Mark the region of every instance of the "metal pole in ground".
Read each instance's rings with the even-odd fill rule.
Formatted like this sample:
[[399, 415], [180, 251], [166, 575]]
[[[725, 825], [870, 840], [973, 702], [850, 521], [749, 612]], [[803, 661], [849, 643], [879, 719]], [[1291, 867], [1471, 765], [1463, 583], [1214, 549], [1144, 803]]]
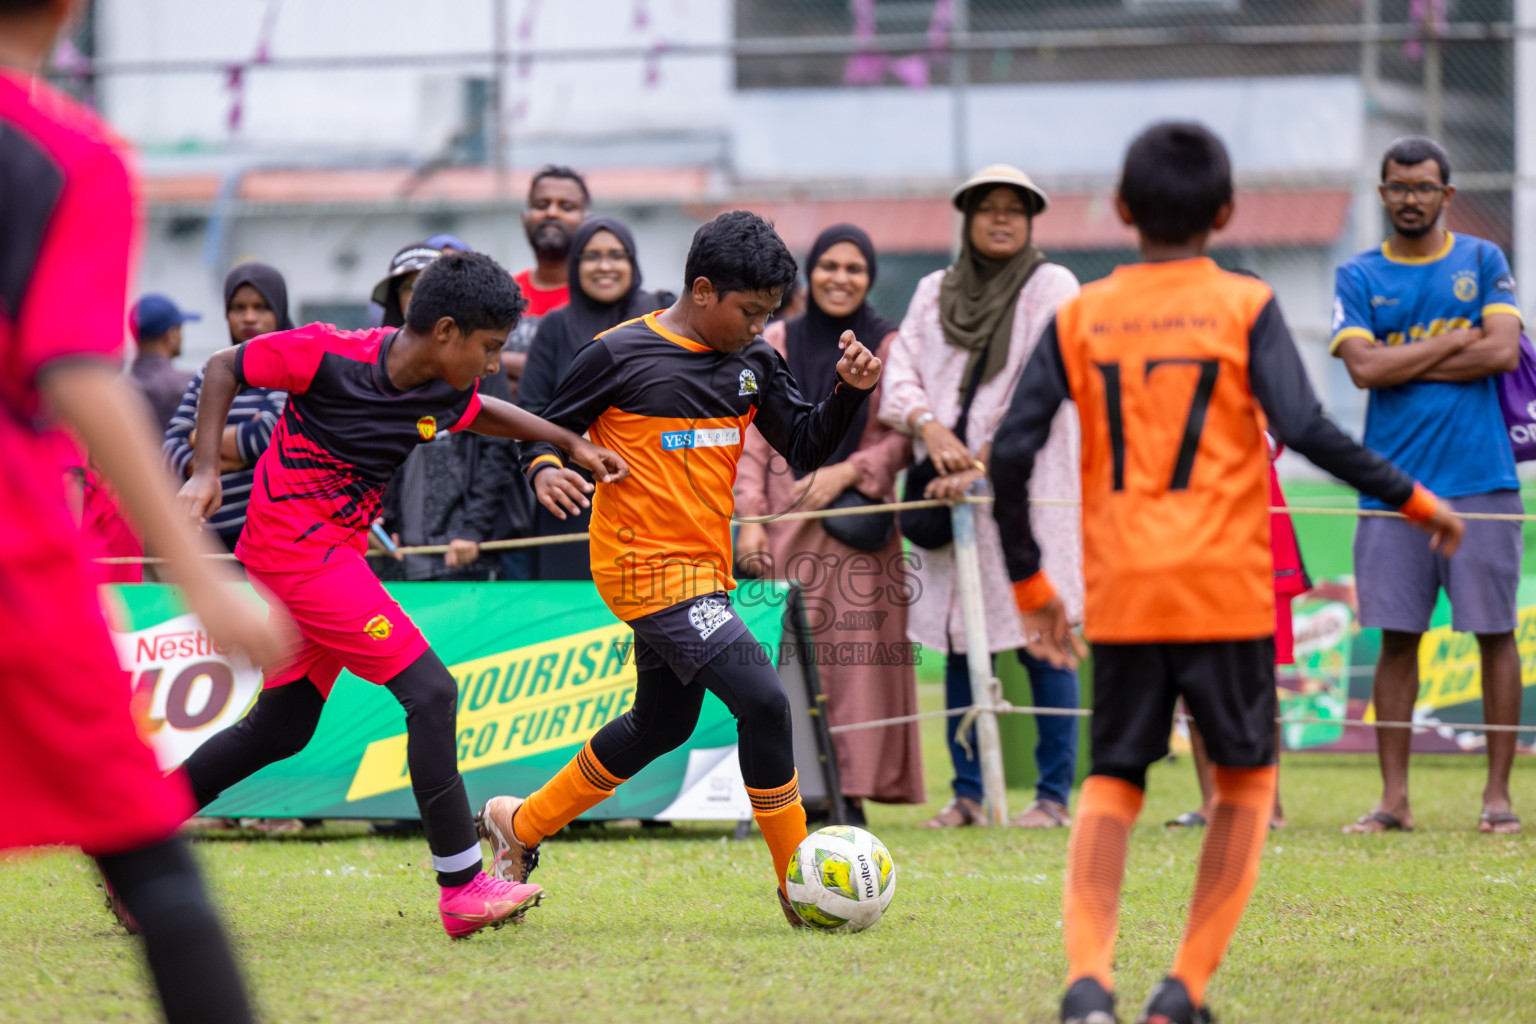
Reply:
[[[961, 609], [965, 627], [968, 666], [973, 704], [986, 709], [995, 706], [999, 683], [994, 679], [986, 629], [986, 614], [982, 591], [975, 525], [975, 505], [962, 503], [951, 509], [953, 528], [957, 586], [961, 597]], [[983, 711], [975, 717], [976, 749], [981, 765], [984, 800], [991, 824], [1000, 826], [1008, 821], [1007, 799], [999, 730], [996, 715], [990, 711]], [[986, 487], [979, 481], [971, 490], [977, 494]]]
[[1515, 274], [1517, 285], [1524, 285], [1528, 302], [1532, 283], [1536, 281], [1536, 0], [1515, 0], [1514, 11], [1518, 33], [1513, 44], [1514, 66], [1515, 155], [1514, 234]]

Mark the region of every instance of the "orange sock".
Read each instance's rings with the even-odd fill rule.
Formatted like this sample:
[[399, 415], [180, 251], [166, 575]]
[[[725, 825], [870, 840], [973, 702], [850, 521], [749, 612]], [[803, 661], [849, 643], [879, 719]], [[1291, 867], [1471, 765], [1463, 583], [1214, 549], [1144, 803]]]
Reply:
[[1063, 893], [1063, 927], [1068, 963], [1067, 988], [1081, 978], [1092, 977], [1107, 989], [1112, 989], [1112, 964], [1117, 931], [1119, 902], [1130, 831], [1143, 805], [1144, 791], [1125, 780], [1096, 774], [1085, 779], [1072, 827]]
[[782, 891], [789, 862], [796, 848], [807, 836], [805, 813], [798, 787], [798, 770], [787, 784], [773, 789], [760, 789], [746, 788], [754, 810], [754, 817], [771, 852], [777, 882]]
[[1170, 973], [1184, 983], [1196, 1007], [1203, 1004], [1206, 987], [1219, 964], [1242, 915], [1256, 881], [1278, 781], [1278, 765], [1258, 768], [1215, 768], [1216, 808], [1206, 831], [1185, 935]]
[[532, 847], [608, 797], [621, 784], [628, 780], [615, 777], [601, 765], [588, 742], [549, 782], [528, 797], [514, 816], [513, 827], [519, 840], [528, 846]]

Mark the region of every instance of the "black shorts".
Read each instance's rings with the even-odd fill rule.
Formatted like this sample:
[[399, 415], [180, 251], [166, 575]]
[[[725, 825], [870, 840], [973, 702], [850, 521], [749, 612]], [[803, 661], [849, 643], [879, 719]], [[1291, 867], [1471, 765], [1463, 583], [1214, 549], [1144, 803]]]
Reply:
[[1091, 726], [1093, 773], [1118, 774], [1114, 769], [1140, 771], [1166, 756], [1176, 702], [1181, 697], [1202, 734], [1212, 762], [1221, 767], [1259, 767], [1276, 763], [1276, 685], [1273, 637], [1250, 640], [1143, 644], [1093, 643], [1094, 708]]
[[684, 684], [691, 683], [701, 668], [709, 664], [747, 631], [748, 627], [735, 611], [726, 593], [716, 592], [705, 596], [681, 602], [669, 608], [629, 621], [635, 637], [634, 656], [637, 670], [671, 669]]

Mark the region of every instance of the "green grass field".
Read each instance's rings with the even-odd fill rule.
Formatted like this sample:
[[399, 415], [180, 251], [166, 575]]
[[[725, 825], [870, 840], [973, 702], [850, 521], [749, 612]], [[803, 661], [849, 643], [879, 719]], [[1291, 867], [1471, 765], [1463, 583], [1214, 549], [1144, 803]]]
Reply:
[[[549, 897], [523, 924], [451, 944], [439, 928], [427, 852], [422, 840], [369, 838], [338, 824], [324, 840], [216, 838], [196, 846], [245, 962], [253, 993], [268, 1021], [710, 1021], [1054, 1021], [1062, 968], [1058, 906], [1067, 834], [993, 829], [935, 833], [914, 828], [945, 796], [946, 769], [938, 721], [924, 723], [932, 806], [871, 809], [871, 828], [888, 843], [898, 866], [898, 894], [886, 919], [858, 935], [792, 933], [778, 913], [762, 841], [733, 842], [728, 826], [603, 830], [548, 842], [538, 876]], [[1293, 827], [1273, 835], [1255, 897], [1209, 998], [1224, 1022], [1530, 1021], [1536, 1018], [1536, 839], [1476, 834], [1483, 761], [1473, 757], [1420, 758], [1413, 777], [1419, 831], [1412, 835], [1343, 837], [1337, 827], [1370, 806], [1377, 783], [1372, 759], [1297, 755], [1284, 761], [1281, 784]], [[77, 854], [49, 852], [0, 865], [0, 1021], [150, 1021], [156, 1019], [136, 946], [105, 914], [93, 869]], [[1159, 823], [1196, 803], [1188, 761], [1156, 767], [1129, 861], [1117, 959], [1123, 1016], [1129, 1020], [1173, 957], [1191, 886], [1199, 836], [1165, 833]], [[1516, 768], [1516, 807], [1536, 809], [1536, 774], [1524, 760]], [[937, 706], [937, 688], [924, 685], [924, 705]]]

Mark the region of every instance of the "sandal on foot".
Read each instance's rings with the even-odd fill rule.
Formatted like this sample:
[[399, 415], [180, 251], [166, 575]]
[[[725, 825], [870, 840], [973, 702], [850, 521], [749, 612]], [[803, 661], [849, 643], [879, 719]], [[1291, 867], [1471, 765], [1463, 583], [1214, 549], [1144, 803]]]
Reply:
[[1486, 834], [1518, 834], [1521, 830], [1521, 822], [1519, 816], [1511, 812], [1493, 812], [1484, 810], [1481, 814], [1479, 821], [1479, 832]]
[[986, 825], [985, 813], [981, 805], [975, 801], [964, 797], [959, 797], [953, 800], [932, 817], [920, 826], [924, 828], [953, 828]]
[[1165, 828], [1171, 829], [1188, 828], [1198, 828], [1205, 827], [1208, 823], [1206, 817], [1198, 811], [1188, 811], [1164, 823]]
[[1346, 834], [1374, 834], [1397, 831], [1412, 832], [1414, 826], [1404, 824], [1399, 818], [1387, 812], [1381, 811], [1373, 811], [1359, 817], [1354, 823], [1343, 827], [1342, 832]]
[[[1008, 822], [1011, 827], [1047, 829], [1070, 827], [1071, 821], [1069, 808], [1052, 800], [1034, 800], [1022, 811]], [[1039, 816], [1031, 817], [1035, 812], [1039, 812]]]

